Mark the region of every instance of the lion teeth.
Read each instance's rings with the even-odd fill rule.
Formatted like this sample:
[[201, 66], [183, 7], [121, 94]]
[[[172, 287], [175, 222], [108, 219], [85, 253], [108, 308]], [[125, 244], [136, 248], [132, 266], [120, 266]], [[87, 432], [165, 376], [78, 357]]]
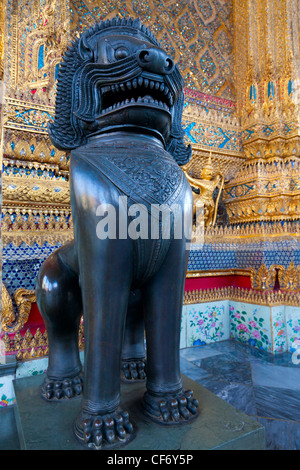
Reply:
[[[123, 83], [106, 85], [101, 88], [101, 94], [107, 96], [106, 100], [109, 102], [114, 101], [113, 96], [115, 94], [128, 93], [128, 90], [133, 92], [137, 88], [153, 90], [154, 94], [158, 93], [162, 96], [152, 97], [150, 92], [146, 92], [137, 98], [136, 96], [127, 98], [112, 105], [102, 110], [102, 114], [118, 108], [125, 105], [137, 103], [142, 103], [156, 105], [161, 108], [165, 109], [169, 111], [174, 102], [172, 94], [166, 84], [159, 81], [155, 81], [141, 76]], [[162, 100], [158, 99], [162, 97]], [[107, 97], [110, 96], [110, 99]]]
[[104, 114], [111, 111], [121, 107], [130, 103], [132, 104], [137, 103], [153, 104], [157, 106], [167, 110], [167, 111], [171, 110], [167, 104], [152, 98], [150, 95], [148, 95], [143, 97], [139, 96], [136, 100], [132, 97], [131, 100], [127, 99], [120, 102], [116, 103], [109, 107], [102, 110], [101, 114]]

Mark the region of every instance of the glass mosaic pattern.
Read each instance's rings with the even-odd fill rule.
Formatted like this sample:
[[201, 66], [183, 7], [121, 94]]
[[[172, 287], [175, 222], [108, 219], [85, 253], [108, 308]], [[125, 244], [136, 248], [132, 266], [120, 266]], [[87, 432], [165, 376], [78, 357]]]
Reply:
[[29, 290], [35, 289], [35, 283], [39, 268], [43, 262], [55, 249], [59, 248], [60, 245], [54, 246], [47, 243], [41, 246], [35, 244], [31, 247], [24, 243], [18, 246], [11, 244], [8, 245], [3, 248], [3, 254], [2, 279], [10, 295], [14, 293], [16, 289], [22, 287]]
[[263, 262], [269, 270], [271, 265], [283, 265], [286, 269], [293, 261], [296, 266], [300, 265], [300, 241], [292, 239], [287, 240], [269, 241], [268, 240], [244, 244], [240, 243], [227, 243], [205, 244], [202, 249], [191, 249], [188, 268], [190, 270], [227, 269], [235, 268], [246, 269], [251, 267], [258, 271]]
[[148, 26], [160, 41], [169, 54], [179, 65], [187, 87], [196, 90], [233, 100], [233, 53], [232, 22], [232, 1], [208, 0], [185, 0], [180, 2], [163, 0], [109, 0], [100, 4], [95, 0], [81, 0], [79, 1], [70, 1], [70, 17], [71, 34], [78, 30], [82, 30], [91, 26], [97, 21], [117, 15], [122, 17], [127, 16], [140, 17], [143, 23]]

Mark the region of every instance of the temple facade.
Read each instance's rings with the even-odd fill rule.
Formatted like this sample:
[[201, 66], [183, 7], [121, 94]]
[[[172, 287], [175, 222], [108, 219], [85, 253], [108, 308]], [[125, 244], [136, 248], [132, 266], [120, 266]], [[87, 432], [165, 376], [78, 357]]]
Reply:
[[[3, 365], [13, 361], [22, 376], [43, 372], [47, 366], [48, 345], [45, 327], [36, 304], [35, 283], [38, 270], [50, 253], [74, 237], [69, 190], [69, 154], [54, 147], [48, 136], [47, 125], [53, 119], [58, 71], [61, 57], [70, 42], [79, 34], [99, 21], [115, 17], [139, 17], [178, 65], [185, 81], [185, 97], [183, 123], [186, 143], [192, 146], [192, 158], [184, 168], [193, 190], [195, 201], [204, 212], [209, 206], [212, 217], [195, 219], [195, 236], [191, 243], [182, 316], [181, 347], [186, 348], [230, 339], [275, 356], [300, 351], [300, 15], [299, 0], [184, 0], [179, 2], [167, 0], [106, 0], [4, 0], [0, 6], [0, 115], [2, 168], [1, 283], [2, 294], [0, 355]], [[0, 407], [14, 403], [12, 374], [0, 377]], [[84, 350], [84, 332], [82, 319], [79, 346]]]

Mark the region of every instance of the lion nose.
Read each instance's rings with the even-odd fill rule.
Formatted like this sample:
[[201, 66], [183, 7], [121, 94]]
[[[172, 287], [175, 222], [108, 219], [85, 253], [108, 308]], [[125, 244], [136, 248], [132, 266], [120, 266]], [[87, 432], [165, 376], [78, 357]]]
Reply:
[[140, 66], [147, 71], [159, 74], [168, 74], [172, 72], [174, 68], [174, 62], [164, 51], [157, 48], [151, 48], [147, 49], [143, 49], [137, 52], [137, 59]]

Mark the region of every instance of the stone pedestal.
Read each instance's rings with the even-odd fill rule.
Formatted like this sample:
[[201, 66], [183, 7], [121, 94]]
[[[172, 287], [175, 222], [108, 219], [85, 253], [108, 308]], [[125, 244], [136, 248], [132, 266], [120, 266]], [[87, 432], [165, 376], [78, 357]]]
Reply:
[[[197, 383], [183, 376], [184, 385], [186, 389], [193, 389], [194, 395], [199, 401], [200, 414], [198, 418], [189, 424], [178, 426], [164, 426], [156, 424], [142, 414], [139, 405], [145, 390], [145, 383], [122, 384], [122, 401], [121, 406], [129, 412], [132, 421], [137, 427], [137, 437], [125, 447], [120, 447], [123, 451], [140, 450], [175, 450], [179, 451], [208, 450], [218, 449], [223, 450], [261, 450], [265, 448], [264, 428], [257, 422], [224, 401]], [[76, 450], [85, 449], [73, 434], [73, 421], [80, 407], [80, 398], [54, 403], [48, 403], [39, 396], [39, 387], [43, 380], [43, 375], [39, 375], [16, 380], [14, 384], [16, 400], [16, 418], [21, 448], [28, 450]]]

